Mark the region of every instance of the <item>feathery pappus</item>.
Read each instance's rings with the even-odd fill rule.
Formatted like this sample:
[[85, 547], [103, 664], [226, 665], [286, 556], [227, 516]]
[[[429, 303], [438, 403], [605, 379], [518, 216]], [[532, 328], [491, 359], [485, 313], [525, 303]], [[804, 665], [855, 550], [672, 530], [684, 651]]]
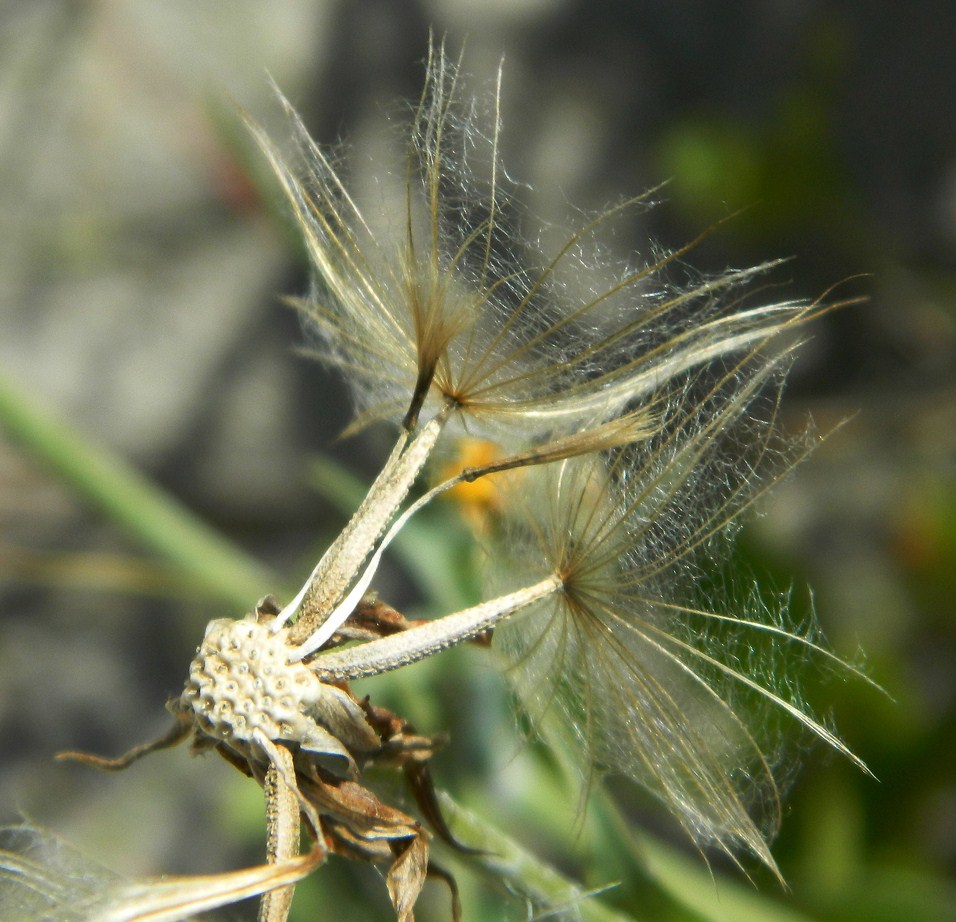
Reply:
[[[488, 638], [531, 721], [578, 754], [585, 771], [626, 776], [651, 791], [701, 847], [754, 856], [778, 874], [768, 843], [781, 817], [773, 754], [781, 716], [866, 768], [801, 702], [794, 659], [849, 669], [807, 632], [758, 600], [723, 600], [702, 589], [704, 566], [721, 557], [740, 517], [801, 454], [779, 435], [775, 416], [796, 330], [827, 308], [819, 302], [781, 301], [752, 307], [747, 290], [773, 263], [674, 286], [667, 276], [694, 244], [624, 266], [601, 257], [598, 242], [610, 224], [649, 204], [649, 195], [630, 199], [582, 222], [553, 253], [518, 238], [520, 198], [499, 162], [499, 92], [482, 102], [464, 94], [460, 65], [439, 44], [430, 51], [424, 89], [412, 115], [395, 214], [370, 217], [284, 98], [297, 147], [289, 160], [256, 123], [249, 122], [301, 229], [314, 272], [313, 291], [296, 303], [313, 335], [313, 352], [347, 379], [358, 407], [354, 428], [383, 421], [397, 426], [397, 441], [365, 498], [294, 597], [283, 606], [265, 596], [246, 617], [211, 621], [180, 696], [168, 704], [177, 721], [169, 735], [115, 760], [68, 753], [104, 769], [124, 768], [144, 754], [189, 738], [195, 750], [213, 749], [262, 786], [268, 803], [269, 865], [227, 875], [181, 879], [118, 906], [108, 919], [173, 919], [261, 892], [260, 922], [285, 922], [295, 883], [332, 853], [383, 864], [396, 918], [408, 921], [427, 875], [455, 882], [428, 857], [433, 834], [462, 849], [443, 818], [427, 762], [439, 743], [350, 689], [352, 682], [397, 669], [474, 638]], [[500, 497], [481, 537], [495, 566], [485, 599], [463, 610], [412, 623], [371, 593], [380, 558], [412, 515], [439, 495], [474, 482], [492, 483]], [[437, 447], [463, 433], [494, 443], [495, 451], [428, 488], [417, 487]], [[404, 772], [422, 819], [384, 803], [363, 781], [372, 763]], [[299, 856], [300, 822], [315, 845]]]

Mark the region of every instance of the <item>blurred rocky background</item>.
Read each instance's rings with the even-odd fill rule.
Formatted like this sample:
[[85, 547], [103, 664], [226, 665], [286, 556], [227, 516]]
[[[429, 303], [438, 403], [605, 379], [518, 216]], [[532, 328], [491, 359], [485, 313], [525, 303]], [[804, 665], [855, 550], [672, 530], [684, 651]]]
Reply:
[[[956, 249], [956, 5], [942, 2], [527, 0], [162, 0], [0, 0], [0, 375], [92, 441], [126, 459], [286, 580], [280, 591], [302, 578], [343, 517], [310, 481], [309, 458], [329, 455], [370, 480], [388, 447], [388, 431], [339, 442], [350, 408], [343, 383], [294, 352], [305, 336], [281, 296], [305, 292], [309, 281], [292, 234], [262, 194], [262, 169], [239, 120], [244, 109], [281, 139], [286, 130], [269, 78], [295, 103], [318, 141], [355, 147], [354, 182], [372, 182], [383, 128], [419, 92], [430, 29], [466, 50], [465, 69], [485, 87], [503, 59], [503, 158], [535, 214], [560, 223], [574, 206], [593, 210], [669, 178], [661, 206], [607, 242], [619, 254], [681, 244], [739, 210], [687, 260], [704, 272], [792, 256], [772, 277], [772, 296], [868, 296], [868, 302], [820, 318], [799, 357], [785, 403], [787, 423], [798, 429], [809, 413], [822, 431], [844, 424], [765, 504], [743, 540], [743, 562], [784, 586], [812, 587], [825, 632], [841, 654], [864, 649], [870, 672], [895, 702], [849, 683], [828, 698], [846, 741], [870, 764], [880, 783], [812, 753], [794, 788], [777, 853], [793, 890], [785, 905], [811, 919], [945, 919], [956, 915]], [[165, 728], [164, 700], [177, 692], [207, 619], [224, 614], [157, 564], [121, 529], [79, 499], [14, 440], [0, 439], [0, 822], [27, 816], [126, 875], [211, 870], [256, 860], [263, 843], [256, 789], [223, 764], [162, 753], [113, 778], [51, 761], [65, 747], [117, 753]], [[421, 729], [473, 733], [475, 716], [454, 714], [457, 676], [435, 667], [427, 683], [439, 700], [419, 708]], [[535, 797], [508, 774], [508, 759], [477, 754], [499, 803]], [[337, 918], [390, 918], [381, 882], [367, 874], [370, 902], [342, 903]], [[399, 566], [384, 574], [383, 594], [399, 605], [419, 601]], [[649, 889], [635, 918], [690, 919]], [[423, 904], [422, 919], [446, 918], [442, 895]], [[492, 744], [504, 729], [481, 729]]]

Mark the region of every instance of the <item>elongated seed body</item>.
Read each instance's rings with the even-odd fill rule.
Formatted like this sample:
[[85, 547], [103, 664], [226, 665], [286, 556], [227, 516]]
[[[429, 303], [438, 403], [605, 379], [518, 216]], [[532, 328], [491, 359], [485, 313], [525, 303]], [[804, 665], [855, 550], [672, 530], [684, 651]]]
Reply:
[[321, 655], [309, 665], [322, 682], [345, 681], [376, 675], [416, 662], [473, 637], [523, 608], [560, 590], [563, 583], [558, 576], [552, 575], [538, 583], [400, 633], [344, 650]]
[[290, 640], [299, 644], [322, 623], [341, 598], [415, 481], [433, 449], [447, 418], [447, 411], [440, 413], [426, 424], [411, 443], [395, 450], [359, 508], [310, 576], [302, 598], [300, 618], [291, 629]]

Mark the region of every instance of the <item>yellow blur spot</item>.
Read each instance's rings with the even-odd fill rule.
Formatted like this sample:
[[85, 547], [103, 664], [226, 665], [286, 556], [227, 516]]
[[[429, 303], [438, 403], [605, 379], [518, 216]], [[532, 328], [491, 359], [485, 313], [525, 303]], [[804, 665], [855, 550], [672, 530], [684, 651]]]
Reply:
[[[514, 476], [515, 471], [477, 478], [474, 482], [463, 482], [450, 489], [445, 496], [455, 503], [470, 526], [479, 534], [486, 534], [492, 526], [500, 511], [502, 500], [502, 478]], [[458, 443], [456, 457], [441, 469], [441, 481], [455, 476], [465, 469], [484, 467], [503, 457], [504, 453], [497, 444], [488, 440], [473, 438], [461, 438]]]

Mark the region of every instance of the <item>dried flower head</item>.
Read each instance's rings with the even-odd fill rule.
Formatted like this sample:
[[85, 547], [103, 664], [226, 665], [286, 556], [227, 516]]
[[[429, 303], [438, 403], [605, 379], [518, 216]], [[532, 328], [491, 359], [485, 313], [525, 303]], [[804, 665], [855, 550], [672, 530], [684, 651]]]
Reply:
[[[190, 736], [196, 749], [213, 748], [263, 785], [270, 807], [270, 860], [287, 871], [295, 859], [300, 813], [316, 843], [316, 863], [326, 850], [389, 864], [388, 887], [399, 920], [408, 919], [426, 873], [439, 874], [428, 859], [428, 834], [414, 819], [382, 803], [360, 781], [367, 764], [386, 762], [402, 769], [435, 833], [451, 842], [426, 767], [436, 741], [417, 735], [404, 720], [352, 695], [348, 683], [406, 665], [492, 630], [515, 688], [534, 720], [559, 724], [592, 769], [625, 774], [660, 798], [698, 842], [735, 854], [747, 850], [776, 871], [767, 843], [780, 815], [767, 713], [782, 714], [861, 764], [800, 702], [786, 651], [837, 663], [815, 640], [760, 605], [724, 606], [700, 592], [700, 561], [715, 557], [738, 518], [789, 465], [774, 426], [780, 385], [793, 343], [786, 334], [821, 310], [815, 302], [747, 306], [741, 293], [762, 268], [734, 271], [679, 289], [664, 274], [690, 247], [625, 266], [595, 263], [595, 238], [608, 223], [646, 202], [630, 199], [584, 223], [551, 255], [515, 238], [515, 194], [498, 161], [498, 94], [492, 96], [489, 133], [483, 133], [481, 108], [462, 99], [460, 69], [440, 47], [432, 50], [401, 173], [405, 195], [389, 235], [365, 218], [325, 152], [313, 142], [288, 103], [300, 161], [291, 166], [257, 125], [250, 125], [296, 214], [315, 270], [315, 289], [298, 306], [317, 336], [319, 358], [343, 371], [361, 408], [356, 426], [381, 418], [400, 425], [398, 441], [364, 501], [295, 597], [282, 609], [265, 599], [247, 619], [211, 622], [182, 695], [170, 705], [179, 722], [172, 735], [116, 761], [91, 760], [103, 767], [122, 767], [151, 749]], [[423, 623], [412, 623], [368, 595], [380, 558], [409, 517], [440, 493], [520, 467], [494, 508], [487, 538], [500, 588], [479, 605]], [[498, 447], [412, 501], [407, 497], [436, 446], [456, 426], [494, 439]], [[260, 919], [285, 920], [291, 890], [266, 896]]]

